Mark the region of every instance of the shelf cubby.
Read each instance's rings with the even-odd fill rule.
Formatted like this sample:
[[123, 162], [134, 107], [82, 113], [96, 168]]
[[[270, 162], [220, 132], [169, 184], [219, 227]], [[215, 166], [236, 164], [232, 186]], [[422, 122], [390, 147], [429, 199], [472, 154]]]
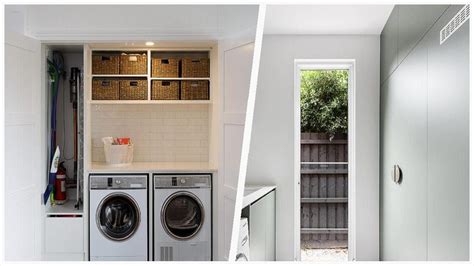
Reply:
[[[96, 55], [109, 56], [113, 55], [118, 56], [124, 53], [147, 54], [147, 74], [99, 74], [91, 73], [91, 80], [100, 78], [101, 79], [147, 79], [147, 100], [99, 100], [89, 99], [89, 104], [172, 104], [211, 104], [211, 85], [212, 83], [210, 75], [207, 77], [182, 77], [182, 67], [180, 62], [177, 77], [162, 77], [155, 75], [154, 77], [152, 69], [153, 67], [152, 60], [158, 58], [177, 58], [181, 60], [182, 58], [201, 59], [210, 59], [210, 51], [200, 49], [196, 50], [190, 49], [176, 50], [172, 49], [168, 50], [156, 49], [143, 49], [135, 50], [119, 49], [115, 50], [107, 49], [103, 49], [99, 50], [92, 50], [92, 56]], [[179, 81], [180, 83], [183, 81], [203, 81], [209, 81], [209, 100], [185, 100], [181, 99], [173, 100], [156, 100], [152, 99], [152, 81]]]

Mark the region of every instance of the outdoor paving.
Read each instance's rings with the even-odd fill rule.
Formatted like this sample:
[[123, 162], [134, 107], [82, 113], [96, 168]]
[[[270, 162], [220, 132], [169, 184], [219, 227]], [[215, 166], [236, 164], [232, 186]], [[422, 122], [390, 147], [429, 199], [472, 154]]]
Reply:
[[334, 262], [344, 262], [348, 260], [348, 257], [347, 248], [337, 248], [333, 249], [302, 249], [301, 252], [301, 261], [320, 261], [329, 262], [327, 261]]

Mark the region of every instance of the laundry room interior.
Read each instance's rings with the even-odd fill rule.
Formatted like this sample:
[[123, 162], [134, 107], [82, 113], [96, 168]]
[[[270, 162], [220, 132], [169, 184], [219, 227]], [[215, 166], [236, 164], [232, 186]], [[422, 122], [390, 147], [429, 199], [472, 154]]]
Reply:
[[4, 102], [4, 138], [0, 142], [4, 147], [4, 178], [0, 178], [3, 189], [3, 260], [8, 263], [61, 261], [76, 264], [99, 261], [172, 262], [190, 261], [203, 264], [242, 261], [268, 261], [303, 262], [312, 264], [399, 261], [453, 261], [462, 263], [473, 259], [472, 228], [473, 190], [470, 141], [472, 113], [470, 82], [470, 4], [373, 3], [319, 4], [271, 3], [265, 0], [255, 4], [171, 4], [167, 3], [87, 4], [4, 4]]
[[[6, 204], [14, 202], [26, 208], [9, 208], [6, 255], [9, 260], [81, 260], [194, 261], [228, 260], [236, 194], [238, 169], [252, 62], [258, 13], [258, 5], [221, 6], [215, 5], [122, 6], [26, 5], [6, 6], [6, 28], [12, 45], [5, 48], [13, 61], [6, 74], [19, 81], [10, 84], [18, 87], [10, 102], [28, 100], [32, 103], [30, 111], [38, 113], [38, 122], [21, 139], [34, 139], [35, 149], [19, 144], [18, 156], [29, 150], [30, 157], [24, 158], [22, 164], [33, 163], [34, 174], [12, 185]], [[29, 82], [22, 79], [25, 75], [31, 75]], [[41, 204], [37, 199], [36, 194], [42, 194]], [[230, 127], [225, 122], [234, 119]], [[14, 226], [15, 220], [24, 221]], [[141, 14], [129, 18], [129, 14]]]

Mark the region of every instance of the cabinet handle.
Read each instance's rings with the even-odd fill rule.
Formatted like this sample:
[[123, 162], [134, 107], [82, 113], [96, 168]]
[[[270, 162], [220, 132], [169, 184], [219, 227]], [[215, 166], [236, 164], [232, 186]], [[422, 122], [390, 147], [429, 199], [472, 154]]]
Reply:
[[400, 184], [402, 180], [402, 172], [399, 166], [400, 165], [394, 165], [392, 170], [391, 173], [392, 179], [396, 184]]

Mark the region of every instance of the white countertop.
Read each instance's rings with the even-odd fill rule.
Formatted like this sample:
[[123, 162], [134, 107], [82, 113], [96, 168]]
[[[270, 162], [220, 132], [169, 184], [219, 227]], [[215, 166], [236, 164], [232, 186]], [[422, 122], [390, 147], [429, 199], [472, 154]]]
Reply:
[[276, 189], [276, 186], [246, 186], [244, 190], [244, 196], [243, 198], [242, 209], [250, 205], [271, 191]]
[[215, 172], [218, 170], [207, 162], [136, 162], [131, 164], [127, 166], [112, 166], [105, 163], [93, 162], [89, 170], [89, 173], [132, 173], [147, 172], [170, 173], [194, 173]]

